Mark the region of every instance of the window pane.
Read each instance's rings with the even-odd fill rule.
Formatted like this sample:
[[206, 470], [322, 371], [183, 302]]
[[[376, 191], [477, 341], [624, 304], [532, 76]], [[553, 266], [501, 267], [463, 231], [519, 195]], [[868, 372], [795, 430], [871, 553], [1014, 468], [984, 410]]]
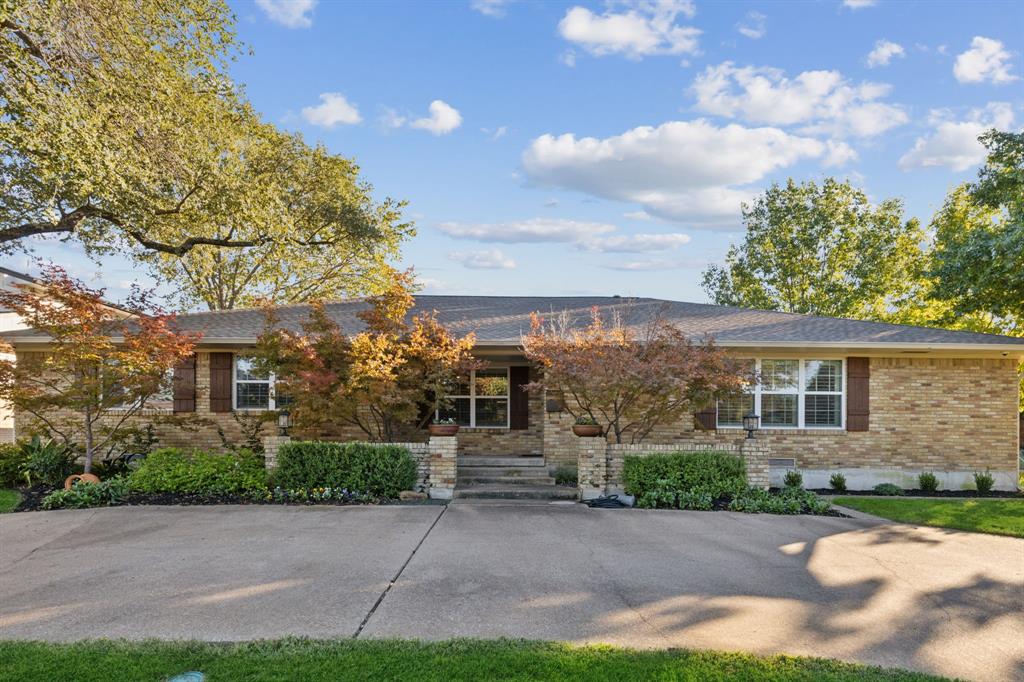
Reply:
[[269, 406], [269, 384], [261, 382], [259, 383], [249, 383], [241, 382], [236, 384], [237, 407], [241, 409], [267, 409]]
[[476, 426], [496, 426], [505, 427], [508, 423], [508, 403], [507, 399], [502, 398], [500, 399], [478, 399], [476, 402]]
[[790, 395], [762, 394], [761, 400], [762, 418], [762, 424], [766, 426], [790, 426], [794, 427], [798, 426], [797, 415], [797, 395]]
[[261, 374], [255, 371], [253, 366], [253, 362], [250, 358], [238, 357], [236, 360], [236, 379], [240, 381], [251, 380], [269, 380], [268, 374]]
[[781, 392], [798, 389], [799, 361], [795, 360], [763, 360], [761, 364], [761, 375], [762, 387], [764, 391], [777, 391]]
[[841, 395], [817, 395], [811, 394], [805, 396], [805, 426], [828, 426], [837, 427], [841, 426]]
[[753, 395], [748, 394], [744, 394], [721, 400], [718, 403], [718, 414], [717, 421], [720, 426], [742, 426], [742, 417], [748, 413], [753, 411]]
[[813, 360], [805, 362], [805, 387], [807, 391], [820, 392], [842, 392], [842, 360]]
[[507, 396], [509, 386], [507, 369], [488, 369], [486, 370], [478, 370], [476, 373], [476, 396]]
[[456, 423], [462, 426], [470, 426], [470, 398], [455, 398], [452, 402], [451, 407], [440, 409], [438, 415], [440, 420], [451, 419], [455, 419]]

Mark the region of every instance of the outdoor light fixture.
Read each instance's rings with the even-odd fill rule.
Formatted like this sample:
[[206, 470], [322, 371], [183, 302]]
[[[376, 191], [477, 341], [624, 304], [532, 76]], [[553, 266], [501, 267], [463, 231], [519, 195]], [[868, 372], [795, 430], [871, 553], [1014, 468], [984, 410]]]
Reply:
[[742, 417], [742, 426], [747, 432], [747, 439], [754, 439], [754, 434], [759, 428], [760, 417], [752, 412], [751, 412]]
[[278, 420], [279, 434], [282, 436], [288, 436], [288, 430], [291, 425], [290, 412], [287, 410], [281, 410], [278, 414]]

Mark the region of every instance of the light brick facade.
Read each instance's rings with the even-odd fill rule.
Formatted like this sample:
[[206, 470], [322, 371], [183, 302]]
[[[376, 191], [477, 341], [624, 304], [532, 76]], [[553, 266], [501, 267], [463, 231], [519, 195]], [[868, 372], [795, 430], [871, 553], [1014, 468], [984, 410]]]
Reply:
[[[793, 460], [776, 464], [770, 474], [777, 477], [788, 467], [802, 470], [808, 487], [826, 487], [830, 473], [842, 470], [856, 487], [868, 487], [886, 479], [913, 488], [917, 472], [934, 471], [946, 488], [967, 486], [974, 471], [990, 470], [996, 477], [998, 488], [1016, 487], [1019, 443], [1017, 359], [900, 356], [871, 357], [869, 392], [870, 425], [868, 431], [847, 431], [836, 429], [762, 429], [758, 435], [774, 460]], [[459, 454], [544, 455], [550, 466], [580, 462], [581, 441], [600, 439], [580, 439], [571, 434], [572, 417], [565, 411], [548, 411], [542, 394], [530, 394], [528, 429], [462, 429], [452, 443]], [[218, 449], [223, 446], [217, 427], [234, 443], [242, 441], [242, 429], [233, 413], [214, 413], [209, 410], [210, 352], [197, 353], [196, 411], [188, 415], [191, 426], [158, 425], [159, 444]], [[696, 430], [691, 416], [659, 428], [643, 442], [647, 445], [665, 445], [680, 449], [729, 446], [738, 448], [746, 433], [738, 429]], [[446, 451], [435, 464], [432, 449], [429, 478], [439, 489], [454, 486], [456, 455]], [[341, 440], [366, 440], [365, 434], [348, 427], [321, 434], [292, 434], [298, 437], [328, 437]], [[611, 461], [605, 473], [580, 471], [580, 478], [605, 475], [611, 480], [622, 474]], [[137, 423], [158, 422], [168, 414], [152, 412], [136, 417]], [[18, 433], [26, 433], [26, 415], [15, 415]], [[263, 436], [277, 435], [273, 421], [265, 426]]]

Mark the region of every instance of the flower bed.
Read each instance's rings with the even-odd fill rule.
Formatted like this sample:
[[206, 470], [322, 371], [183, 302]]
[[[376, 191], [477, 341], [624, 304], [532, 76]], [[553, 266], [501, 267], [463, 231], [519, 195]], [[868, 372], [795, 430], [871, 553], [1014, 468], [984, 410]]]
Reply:
[[[970, 498], [1001, 498], [1024, 499], [1024, 492], [1018, 491], [999, 491], [993, 490], [982, 493], [976, 490], [945, 490], [927, 491], [919, 489], [903, 489], [901, 496], [912, 497]], [[839, 491], [829, 488], [821, 488], [810, 490], [820, 495], [839, 496], [880, 496], [873, 490], [849, 490]]]

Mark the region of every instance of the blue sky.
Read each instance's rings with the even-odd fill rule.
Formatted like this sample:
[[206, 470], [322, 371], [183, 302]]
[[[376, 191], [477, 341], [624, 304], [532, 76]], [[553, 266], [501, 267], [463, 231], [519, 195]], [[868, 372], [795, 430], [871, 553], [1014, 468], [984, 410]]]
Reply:
[[[774, 181], [848, 176], [873, 198], [902, 197], [908, 214], [926, 222], [951, 186], [973, 177], [983, 153], [973, 138], [988, 126], [1019, 129], [1024, 118], [1024, 4], [1012, 2], [915, 2], [907, 1], [542, 3], [533, 1], [357, 2], [261, 0], [233, 3], [239, 36], [254, 52], [237, 61], [232, 71], [264, 118], [356, 159], [379, 195], [405, 199], [419, 234], [404, 247], [404, 264], [415, 266], [428, 293], [507, 294], [623, 294], [703, 301], [699, 275], [709, 262], [720, 262], [729, 244], [742, 238], [738, 204]], [[48, 247], [43, 252], [110, 286], [114, 296], [133, 276], [130, 264], [112, 259], [95, 268], [71, 246]]]

